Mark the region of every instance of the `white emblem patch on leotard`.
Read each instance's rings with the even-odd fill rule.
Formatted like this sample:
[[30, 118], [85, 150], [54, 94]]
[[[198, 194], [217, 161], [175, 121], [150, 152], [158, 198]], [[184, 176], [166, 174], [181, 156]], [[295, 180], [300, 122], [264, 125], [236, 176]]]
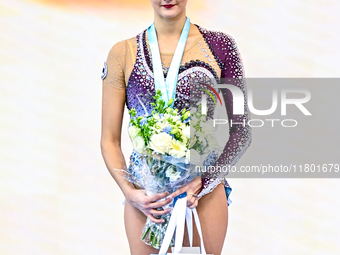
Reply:
[[104, 62], [104, 66], [102, 70], [101, 80], [102, 79], [103, 80], [107, 75], [107, 65], [105, 60]]

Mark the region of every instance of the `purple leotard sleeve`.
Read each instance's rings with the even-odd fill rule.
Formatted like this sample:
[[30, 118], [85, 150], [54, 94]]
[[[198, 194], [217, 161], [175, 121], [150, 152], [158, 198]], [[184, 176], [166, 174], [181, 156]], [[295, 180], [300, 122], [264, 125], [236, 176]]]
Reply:
[[[229, 35], [224, 33], [211, 31], [200, 28], [205, 39], [209, 45], [222, 71], [221, 76], [221, 83], [237, 86], [243, 93], [244, 99], [244, 115], [239, 115], [233, 114], [233, 94], [227, 89], [221, 89], [225, 103], [228, 116], [229, 125], [229, 139], [225, 146], [223, 151], [214, 164], [215, 170], [214, 172], [210, 171], [205, 173], [202, 177], [202, 190], [199, 195], [200, 197], [210, 192], [224, 179], [228, 172], [217, 170], [220, 169], [225, 169], [236, 164], [240, 157], [242, 156], [249, 146], [251, 142], [251, 128], [247, 124], [250, 119], [250, 114], [247, 102], [247, 90], [245, 82], [245, 74], [241, 56], [238, 50], [235, 40]], [[234, 125], [230, 126], [231, 121]]]

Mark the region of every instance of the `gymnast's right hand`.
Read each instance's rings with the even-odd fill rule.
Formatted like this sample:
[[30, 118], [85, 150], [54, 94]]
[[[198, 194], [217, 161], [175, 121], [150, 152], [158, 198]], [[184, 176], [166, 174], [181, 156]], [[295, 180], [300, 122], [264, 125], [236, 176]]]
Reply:
[[171, 202], [172, 202], [173, 198], [168, 198], [164, 200], [157, 202], [159, 200], [165, 198], [169, 195], [169, 192], [166, 192], [153, 195], [149, 196], [145, 193], [145, 190], [139, 189], [132, 189], [127, 195], [126, 197], [127, 201], [146, 215], [152, 222], [157, 223], [162, 223], [165, 221], [162, 219], [158, 219], [153, 216], [158, 216], [166, 214], [170, 212], [172, 208], [169, 208], [165, 210], [157, 210], [157, 208], [160, 208]]

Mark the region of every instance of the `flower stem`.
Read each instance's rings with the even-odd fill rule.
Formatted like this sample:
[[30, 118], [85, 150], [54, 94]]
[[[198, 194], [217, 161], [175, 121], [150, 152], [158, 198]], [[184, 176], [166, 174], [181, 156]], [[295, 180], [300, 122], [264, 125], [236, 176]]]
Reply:
[[150, 229], [150, 227], [148, 227], [148, 228], [144, 234], [141, 240], [144, 240], [145, 236], [146, 236]]
[[155, 235], [152, 235], [152, 239], [151, 246], [152, 244], [153, 248], [155, 243], [156, 237]]

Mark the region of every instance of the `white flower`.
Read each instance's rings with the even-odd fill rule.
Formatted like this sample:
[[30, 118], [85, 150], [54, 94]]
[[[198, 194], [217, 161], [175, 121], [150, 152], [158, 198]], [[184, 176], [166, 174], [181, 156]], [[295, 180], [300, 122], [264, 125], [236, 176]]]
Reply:
[[198, 111], [198, 108], [196, 107], [191, 107], [190, 111], [190, 115], [191, 113], [192, 115]]
[[132, 140], [133, 142], [133, 146], [136, 152], [144, 154], [145, 150], [145, 145], [144, 138], [142, 136], [138, 136], [136, 137]]
[[214, 126], [213, 125], [213, 121], [211, 120], [209, 120], [205, 122], [201, 122], [201, 124], [202, 132], [206, 134], [214, 133], [216, 130]]
[[185, 156], [186, 154], [186, 147], [185, 143], [183, 143], [174, 139], [171, 142], [171, 146], [173, 147], [169, 150], [169, 154], [172, 156], [178, 157], [180, 158]]
[[187, 138], [189, 139], [190, 137], [190, 126], [188, 126], [184, 128], [183, 131], [183, 135]]
[[153, 134], [150, 139], [149, 148], [158, 153], [164, 154], [168, 152], [170, 147], [171, 147], [171, 143], [172, 137], [168, 134], [163, 132], [158, 134]]
[[172, 115], [168, 113], [165, 113], [163, 116], [164, 119], [167, 119], [172, 117]]
[[200, 142], [202, 143], [205, 138], [205, 133], [201, 132], [202, 131], [197, 131], [196, 134], [197, 137]]
[[189, 156], [191, 159], [190, 163], [194, 165], [195, 165], [199, 166], [201, 162], [200, 163], [201, 159], [201, 156], [196, 150], [192, 149], [191, 148], [190, 153], [191, 155]]
[[181, 117], [182, 116], [177, 115], [176, 116], [172, 116], [173, 120], [175, 121], [179, 121]]
[[163, 130], [166, 126], [167, 128], [167, 123], [165, 122], [159, 122], [158, 124], [160, 128], [160, 130]]
[[206, 139], [208, 143], [208, 147], [211, 148], [216, 147], [220, 147], [217, 139], [216, 134], [210, 134], [206, 136]]
[[191, 126], [195, 126], [198, 122], [198, 120], [196, 116], [194, 114], [191, 118], [191, 124], [190, 122]]
[[180, 172], [175, 170], [173, 167], [169, 167], [166, 171], [166, 177], [170, 178], [170, 182], [173, 182], [178, 180], [181, 176], [180, 177]]
[[186, 146], [188, 139], [189, 138], [186, 138], [183, 134], [183, 132], [181, 137], [183, 140], [183, 142], [182, 143], [186, 145], [184, 146]]
[[201, 115], [200, 118], [201, 123], [206, 121], [206, 116], [205, 115]]
[[128, 133], [129, 133], [131, 139], [134, 140], [136, 137], [141, 135], [141, 129], [134, 126], [130, 126], [128, 129]]

